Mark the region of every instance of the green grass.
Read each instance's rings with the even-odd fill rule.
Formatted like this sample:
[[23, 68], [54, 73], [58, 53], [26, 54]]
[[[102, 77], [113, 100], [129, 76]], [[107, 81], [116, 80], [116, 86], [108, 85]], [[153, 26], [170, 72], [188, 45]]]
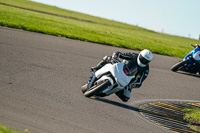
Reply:
[[0, 133], [21, 133], [21, 132], [13, 130], [10, 129], [4, 126], [0, 125]]
[[[190, 44], [200, 43], [198, 40], [181, 37], [168, 35], [159, 33], [149, 30], [135, 26], [127, 24], [105, 19], [89, 15], [71, 11], [62, 9], [55, 7], [37, 3], [26, 0], [0, 0], [0, 3], [3, 3], [11, 5], [39, 11], [48, 13], [52, 13], [51, 14], [47, 14], [26, 10], [6, 5], [0, 4], [0, 25], [15, 28], [47, 34], [81, 40], [84, 41], [92, 42], [126, 48], [136, 50], [149, 49], [155, 53], [177, 57], [184, 57], [192, 48]], [[51, 15], [52, 14], [56, 14], [60, 16]]]
[[189, 123], [190, 128], [194, 129], [196, 131], [200, 131], [200, 125], [199, 127], [200, 123], [200, 109], [194, 108], [196, 109], [189, 109], [187, 108], [183, 110], [185, 112], [184, 116], [184, 120], [188, 121]]

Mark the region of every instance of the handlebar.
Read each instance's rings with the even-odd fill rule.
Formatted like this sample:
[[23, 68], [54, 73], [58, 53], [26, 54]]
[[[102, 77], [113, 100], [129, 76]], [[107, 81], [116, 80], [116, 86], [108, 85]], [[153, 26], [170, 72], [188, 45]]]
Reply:
[[196, 46], [192, 44], [190, 45], [193, 46], [195, 49]]
[[198, 44], [194, 44], [196, 45], [191, 44], [191, 46], [195, 47], [193, 48], [198, 48], [196, 47], [200, 48], [200, 45]]

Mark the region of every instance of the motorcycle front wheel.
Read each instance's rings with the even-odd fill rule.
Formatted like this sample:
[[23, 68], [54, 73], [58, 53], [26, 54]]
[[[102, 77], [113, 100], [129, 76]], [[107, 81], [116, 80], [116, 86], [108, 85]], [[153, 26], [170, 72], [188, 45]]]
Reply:
[[101, 83], [97, 84], [96, 84], [90, 88], [86, 91], [85, 91], [84, 95], [86, 96], [84, 97], [90, 97], [98, 94], [110, 86], [111, 84], [109, 80], [103, 80]]
[[172, 66], [171, 69], [174, 73], [175, 72], [177, 71], [186, 64], [190, 63], [189, 62], [189, 60], [185, 60], [180, 62], [179, 62]]

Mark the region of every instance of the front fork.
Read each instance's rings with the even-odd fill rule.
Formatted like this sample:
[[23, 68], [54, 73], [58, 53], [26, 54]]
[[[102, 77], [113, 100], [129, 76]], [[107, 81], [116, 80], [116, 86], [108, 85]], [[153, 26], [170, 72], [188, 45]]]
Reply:
[[88, 88], [91, 88], [93, 83], [94, 83], [95, 79], [96, 78], [94, 72], [93, 74], [90, 81], [88, 81]]

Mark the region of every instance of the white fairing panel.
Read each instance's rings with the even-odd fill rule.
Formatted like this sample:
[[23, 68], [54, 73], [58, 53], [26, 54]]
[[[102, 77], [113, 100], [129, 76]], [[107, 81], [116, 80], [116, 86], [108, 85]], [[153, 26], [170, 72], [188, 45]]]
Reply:
[[[101, 80], [108, 79], [111, 83], [112, 85], [108, 88], [107, 88], [102, 92], [107, 94], [108, 95], [109, 95], [124, 88], [126, 86], [127, 86], [132, 79], [136, 77], [134, 76], [128, 76], [124, 73], [123, 69], [125, 62], [124, 60], [122, 63], [111, 64], [107, 64], [97, 71], [95, 72], [95, 76], [96, 78], [100, 78], [99, 81]], [[105, 76], [107, 75], [103, 76], [101, 76], [108, 72], [110, 72], [113, 76], [114, 77], [116, 82], [117, 82], [118, 86], [114, 88], [111, 87], [113, 87], [115, 83], [113, 82], [112, 78]]]
[[200, 61], [200, 51], [197, 51], [193, 56], [194, 59], [198, 61]]
[[118, 63], [111, 65], [113, 64], [107, 64], [97, 71], [95, 72], [95, 76], [98, 78], [102, 75], [107, 72], [111, 72], [113, 76], [114, 78], [115, 76], [115, 79], [120, 86], [123, 87], [127, 86], [131, 80], [132, 79], [136, 77], [134, 76], [128, 76], [124, 73], [123, 68], [123, 67], [125, 63], [125, 61], [121, 62], [123, 63]]
[[106, 64], [106, 65], [102, 67], [102, 68], [95, 72], [95, 76], [98, 78], [105, 73], [110, 71], [110, 68], [111, 70], [113, 65], [111, 64]]
[[112, 64], [112, 69], [110, 71], [115, 78], [115, 79], [119, 84], [120, 86], [124, 87], [128, 85], [131, 80], [132, 79], [136, 77], [134, 76], [128, 76], [124, 73], [123, 69], [125, 62], [124, 60], [122, 63], [117, 63], [113, 65]]

